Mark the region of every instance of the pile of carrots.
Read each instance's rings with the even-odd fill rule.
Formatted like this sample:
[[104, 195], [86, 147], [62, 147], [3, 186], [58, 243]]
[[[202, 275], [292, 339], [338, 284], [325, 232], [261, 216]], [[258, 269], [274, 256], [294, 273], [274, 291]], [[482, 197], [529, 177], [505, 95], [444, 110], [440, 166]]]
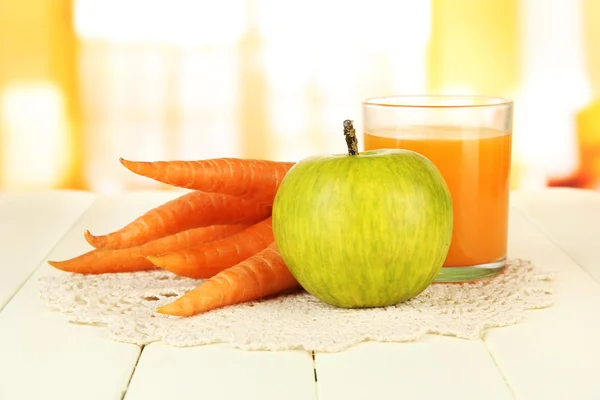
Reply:
[[161, 268], [181, 276], [203, 279], [202, 283], [173, 302], [156, 309], [159, 313], [176, 316], [190, 316], [227, 306], [260, 299], [300, 287], [281, 258], [274, 241], [271, 222], [271, 211], [276, 192], [283, 178], [294, 163], [232, 158], [219, 158], [197, 161], [163, 161], [147, 162], [120, 160], [127, 169], [139, 175], [177, 187], [192, 190], [145, 213], [116, 231], [96, 236], [86, 231], [83, 236], [94, 249], [69, 260], [47, 262], [57, 269], [78, 274], [96, 274], [143, 271]]

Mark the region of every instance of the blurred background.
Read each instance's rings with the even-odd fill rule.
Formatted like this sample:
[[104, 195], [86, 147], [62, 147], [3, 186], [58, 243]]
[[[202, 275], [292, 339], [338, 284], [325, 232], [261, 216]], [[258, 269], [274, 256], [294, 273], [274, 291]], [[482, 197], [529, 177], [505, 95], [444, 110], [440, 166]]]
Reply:
[[342, 120], [353, 119], [360, 128], [360, 101], [366, 97], [396, 94], [446, 93], [502, 96], [515, 100], [512, 189], [554, 186], [600, 188], [600, 23], [600, 0], [364, 0], [358, 1], [268, 0], [0, 0], [0, 191], [51, 188], [85, 189], [103, 193], [160, 188], [158, 184], [124, 170], [117, 158], [143, 160], [196, 159], [219, 157], [237, 157], [295, 161], [313, 153], [345, 152], [345, 143], [340, 137]]

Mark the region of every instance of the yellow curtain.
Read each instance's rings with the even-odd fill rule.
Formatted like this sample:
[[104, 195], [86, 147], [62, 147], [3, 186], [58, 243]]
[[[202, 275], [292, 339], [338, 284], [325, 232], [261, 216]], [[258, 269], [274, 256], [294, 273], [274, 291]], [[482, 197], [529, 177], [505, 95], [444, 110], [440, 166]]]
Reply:
[[81, 115], [78, 98], [78, 83], [76, 63], [77, 53], [77, 43], [72, 27], [72, 0], [0, 0], [0, 92], [0, 189], [23, 189], [52, 187], [83, 188], [82, 166], [83, 158], [81, 143], [82, 139], [80, 127]]
[[428, 68], [430, 92], [437, 93], [466, 93], [508, 97], [512, 98], [519, 79], [518, 72], [518, 0], [489, 1], [469, 0], [432, 0], [432, 27]]

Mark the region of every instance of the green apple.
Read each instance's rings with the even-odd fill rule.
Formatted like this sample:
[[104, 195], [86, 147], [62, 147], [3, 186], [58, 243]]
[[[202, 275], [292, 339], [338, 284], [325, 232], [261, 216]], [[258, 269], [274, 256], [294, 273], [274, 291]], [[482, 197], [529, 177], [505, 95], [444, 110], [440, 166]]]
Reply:
[[316, 155], [299, 161], [286, 174], [275, 196], [272, 212], [272, 223], [275, 242], [284, 261], [295, 278], [306, 291], [325, 303], [342, 308], [380, 307], [396, 304], [416, 296], [429, 286], [441, 269], [450, 245], [453, 221], [452, 204], [448, 187], [440, 172], [430, 160], [416, 152], [400, 149], [380, 149], [358, 153], [356, 135], [351, 121], [346, 120], [343, 125], [349, 154]]

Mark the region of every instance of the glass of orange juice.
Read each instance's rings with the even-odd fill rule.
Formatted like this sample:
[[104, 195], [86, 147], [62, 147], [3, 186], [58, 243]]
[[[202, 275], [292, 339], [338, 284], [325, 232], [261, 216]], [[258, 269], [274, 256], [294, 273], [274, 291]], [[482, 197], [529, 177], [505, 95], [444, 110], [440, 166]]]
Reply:
[[506, 262], [508, 234], [508, 219], [512, 136], [513, 102], [507, 99], [479, 96], [455, 95], [415, 95], [372, 98], [363, 101], [363, 145], [365, 150], [384, 148], [400, 148], [415, 151], [430, 159], [439, 169], [449, 188], [453, 204], [453, 233], [448, 255], [435, 282], [465, 282], [495, 276], [504, 270]]

